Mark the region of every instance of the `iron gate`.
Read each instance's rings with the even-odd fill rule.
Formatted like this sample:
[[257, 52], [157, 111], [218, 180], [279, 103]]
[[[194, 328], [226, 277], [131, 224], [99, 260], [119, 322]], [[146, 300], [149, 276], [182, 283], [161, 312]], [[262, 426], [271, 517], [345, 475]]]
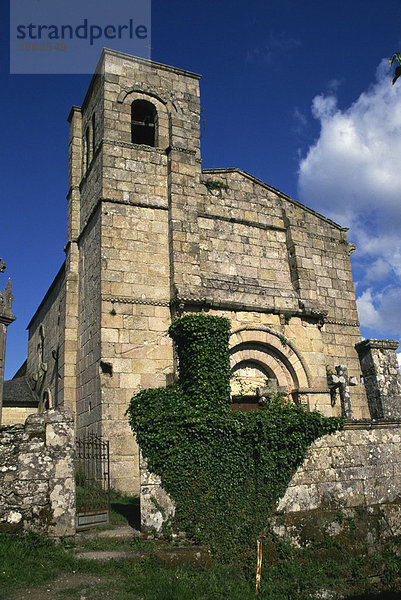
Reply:
[[110, 481], [109, 477], [110, 469], [109, 442], [104, 440], [92, 432], [85, 438], [77, 439], [76, 444], [75, 462], [76, 484], [76, 527], [77, 531], [108, 523], [110, 518]]

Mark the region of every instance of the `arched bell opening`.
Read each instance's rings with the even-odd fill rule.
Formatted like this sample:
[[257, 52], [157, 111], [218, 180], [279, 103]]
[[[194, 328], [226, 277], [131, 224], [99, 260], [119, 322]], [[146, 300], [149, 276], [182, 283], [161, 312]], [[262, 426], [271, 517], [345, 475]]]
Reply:
[[134, 100], [131, 105], [131, 139], [132, 143], [154, 147], [156, 146], [156, 142], [157, 112], [154, 104], [146, 100]]

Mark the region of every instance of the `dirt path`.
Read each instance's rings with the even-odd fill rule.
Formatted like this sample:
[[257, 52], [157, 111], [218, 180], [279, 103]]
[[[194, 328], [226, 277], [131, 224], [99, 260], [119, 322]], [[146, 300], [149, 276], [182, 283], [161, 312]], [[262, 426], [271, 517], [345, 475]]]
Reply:
[[67, 574], [62, 574], [55, 580], [43, 586], [26, 590], [20, 590], [12, 596], [12, 600], [105, 600], [114, 600], [113, 585], [111, 580], [105, 577], [76, 573], [72, 572]]

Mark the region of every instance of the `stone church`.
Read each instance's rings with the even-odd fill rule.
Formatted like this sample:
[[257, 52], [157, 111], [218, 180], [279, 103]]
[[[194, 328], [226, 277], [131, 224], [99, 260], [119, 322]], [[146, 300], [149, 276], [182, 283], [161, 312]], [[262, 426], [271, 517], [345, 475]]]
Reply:
[[356, 345], [361, 341], [349, 256], [355, 247], [347, 241], [348, 230], [238, 168], [201, 170], [199, 74], [105, 49], [81, 107], [73, 106], [70, 113], [68, 215], [66, 259], [29, 324], [28, 360], [12, 382], [25, 382], [41, 409], [69, 406], [75, 414], [78, 437], [93, 430], [110, 440], [112, 485], [126, 491], [139, 492], [138, 449], [125, 415], [129, 400], [140, 388], [163, 386], [174, 381], [176, 364], [167, 330], [173, 317], [187, 311], [202, 311], [227, 317], [232, 325], [231, 346], [234, 408], [250, 409], [257, 403], [257, 388], [284, 389], [293, 400], [328, 415], [342, 414], [357, 421], [371, 416]]

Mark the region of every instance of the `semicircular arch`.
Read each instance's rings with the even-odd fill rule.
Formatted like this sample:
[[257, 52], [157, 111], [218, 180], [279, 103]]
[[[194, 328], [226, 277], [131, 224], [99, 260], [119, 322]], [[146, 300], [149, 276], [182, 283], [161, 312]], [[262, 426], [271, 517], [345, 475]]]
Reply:
[[263, 326], [253, 327], [247, 326], [238, 329], [232, 332], [229, 342], [232, 368], [241, 358], [241, 361], [246, 354], [248, 361], [253, 354], [255, 360], [261, 361], [273, 370], [278, 380], [276, 373], [284, 373], [287, 380], [292, 391], [296, 391], [297, 389], [310, 387], [311, 377], [309, 370], [301, 354], [293, 342], [269, 326]]

